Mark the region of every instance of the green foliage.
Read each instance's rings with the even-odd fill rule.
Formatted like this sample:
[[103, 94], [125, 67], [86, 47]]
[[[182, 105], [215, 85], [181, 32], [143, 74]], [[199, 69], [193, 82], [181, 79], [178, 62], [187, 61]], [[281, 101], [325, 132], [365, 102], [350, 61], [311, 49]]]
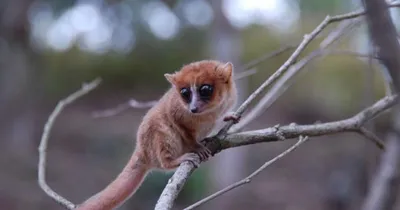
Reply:
[[299, 0], [300, 11], [303, 13], [310, 13], [329, 14], [334, 14], [345, 2], [342, 0]]
[[200, 167], [194, 172], [183, 189], [178, 198], [183, 200], [182, 201], [190, 203], [195, 202], [195, 201], [204, 197], [206, 193], [209, 188], [210, 181], [208, 178], [208, 170], [204, 167]]

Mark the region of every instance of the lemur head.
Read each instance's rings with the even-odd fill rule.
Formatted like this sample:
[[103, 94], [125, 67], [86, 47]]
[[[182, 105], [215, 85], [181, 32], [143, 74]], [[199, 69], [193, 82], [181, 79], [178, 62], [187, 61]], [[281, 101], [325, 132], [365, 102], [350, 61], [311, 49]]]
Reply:
[[233, 80], [233, 66], [230, 62], [224, 63], [212, 60], [205, 60], [188, 64], [182, 67], [181, 70], [172, 74], [165, 74], [166, 79], [173, 85], [178, 92], [183, 103], [192, 114], [201, 114], [210, 112], [217, 108], [229, 97], [228, 93], [232, 90]]

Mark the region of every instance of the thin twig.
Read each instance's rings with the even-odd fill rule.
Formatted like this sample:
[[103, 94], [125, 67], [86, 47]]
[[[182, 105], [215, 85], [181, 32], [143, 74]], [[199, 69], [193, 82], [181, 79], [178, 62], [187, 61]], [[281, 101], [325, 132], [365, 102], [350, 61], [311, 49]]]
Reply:
[[356, 57], [365, 58], [374, 59], [379, 60], [380, 58], [376, 56], [369, 54], [365, 54], [349, 50], [341, 49], [339, 50], [330, 50], [329, 53], [331, 55], [348, 55]]
[[287, 45], [282, 47], [277, 50], [270, 52], [267, 53], [249, 62], [241, 67], [239, 68], [242, 69], [251, 69], [265, 61], [273, 57], [275, 57], [285, 52], [294, 48], [296, 46], [291, 45]]
[[234, 80], [238, 80], [248, 77], [257, 73], [257, 69], [255, 68], [253, 68], [242, 72], [240, 72], [234, 75]]
[[151, 101], [141, 102], [134, 99], [130, 99], [128, 102], [121, 104], [118, 105], [114, 108], [98, 111], [93, 112], [92, 117], [95, 118], [101, 118], [114, 116], [121, 113], [121, 112], [125, 111], [130, 108], [150, 108], [155, 105], [158, 101], [154, 100], [155, 101]]
[[46, 182], [46, 170], [47, 148], [49, 136], [52, 127], [57, 117], [60, 113], [65, 107], [79, 98], [84, 95], [88, 93], [94, 89], [100, 84], [101, 80], [98, 78], [87, 84], [84, 84], [81, 89], [62, 100], [58, 102], [58, 103], [54, 110], [49, 117], [44, 127], [44, 131], [43, 132], [38, 150], [39, 150], [38, 176], [38, 181], [39, 185], [45, 193], [53, 199], [58, 203], [64, 207], [68, 209], [74, 209], [75, 205], [51, 189]]
[[245, 178], [213, 194], [185, 208], [185, 210], [190, 210], [200, 206], [201, 205], [209, 201], [238, 187], [251, 182], [252, 179], [272, 164], [274, 163], [299, 147], [300, 145], [308, 140], [308, 139], [307, 135], [306, 137], [300, 136], [299, 139], [296, 144], [293, 145], [289, 148], [272, 159], [263, 164], [263, 165], [251, 174]]
[[377, 147], [381, 149], [385, 149], [385, 143], [377, 136], [372, 132], [367, 129], [363, 127], [361, 127], [359, 131], [359, 133], [366, 137], [368, 139], [372, 141]]
[[355, 18], [357, 19], [352, 19], [343, 21], [338, 24], [336, 28], [327, 35], [321, 42], [319, 46], [320, 49], [323, 49], [335, 42], [340, 38], [341, 38], [343, 34], [350, 31], [360, 24], [361, 23], [363, 19], [361, 18]]

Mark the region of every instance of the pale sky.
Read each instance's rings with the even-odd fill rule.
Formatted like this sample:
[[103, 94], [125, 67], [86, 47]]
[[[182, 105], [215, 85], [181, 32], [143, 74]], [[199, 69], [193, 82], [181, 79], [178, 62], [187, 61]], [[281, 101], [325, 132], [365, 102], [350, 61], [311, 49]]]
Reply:
[[[174, 39], [181, 29], [189, 24], [192, 27], [206, 27], [213, 21], [213, 13], [211, 7], [207, 1], [203, 0], [187, 0], [181, 1], [177, 7], [181, 9], [181, 16], [185, 20], [179, 19], [162, 1], [150, 1], [144, 4], [140, 11], [140, 20], [134, 20], [132, 6], [125, 1], [118, 4], [112, 9], [100, 11], [99, 6], [92, 1], [86, 0], [81, 0], [74, 6], [65, 11], [58, 17], [54, 17], [52, 8], [44, 3], [34, 5], [30, 13], [30, 18], [33, 31], [32, 37], [37, 47], [48, 48], [58, 51], [63, 51], [68, 50], [75, 42], [83, 50], [100, 54], [112, 50], [122, 53], [128, 52], [134, 48], [136, 41], [136, 37], [132, 26], [135, 21], [141, 21], [146, 25], [153, 35], [162, 40], [167, 40]], [[223, 11], [233, 26], [240, 29], [255, 23], [269, 27], [278, 32], [284, 33], [289, 29], [295, 27], [299, 14], [298, 8], [294, 5], [287, 4], [285, 0], [224, 0], [223, 5]]]

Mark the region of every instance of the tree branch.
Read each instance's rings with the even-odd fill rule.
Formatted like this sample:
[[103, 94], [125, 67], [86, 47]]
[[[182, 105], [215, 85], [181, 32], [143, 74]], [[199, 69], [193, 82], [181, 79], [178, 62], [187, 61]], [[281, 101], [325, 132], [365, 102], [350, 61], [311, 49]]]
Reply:
[[384, 141], [383, 141], [377, 136], [372, 132], [364, 127], [361, 127], [359, 131], [359, 133], [365, 137], [366, 138], [372, 141], [378, 148], [383, 149], [384, 149], [385, 145], [384, 147]]
[[275, 57], [285, 52], [294, 48], [296, 46], [291, 45], [287, 45], [280, 48], [271, 52], [266, 53], [258, 58], [255, 59], [242, 66], [241, 69], [245, 70], [246, 69], [251, 69], [255, 67], [265, 61], [273, 57]]
[[114, 116], [130, 108], [150, 108], [155, 105], [158, 101], [157, 100], [144, 102], [141, 102], [134, 99], [130, 99], [128, 102], [121, 104], [113, 108], [108, 109], [104, 110], [98, 111], [93, 112], [92, 115], [95, 118], [101, 118]]
[[245, 178], [209, 196], [184, 209], [185, 210], [190, 210], [195, 208], [209, 201], [238, 187], [251, 182], [252, 179], [259, 174], [269, 166], [275, 162], [282, 158], [297, 148], [303, 143], [308, 140], [308, 139], [307, 135], [306, 137], [300, 136], [298, 142], [289, 148], [272, 159], [263, 164], [263, 165], [251, 174]]
[[224, 139], [219, 139], [221, 147], [218, 150], [247, 145], [265, 142], [271, 142], [284, 140], [294, 138], [301, 136], [308, 136], [312, 137], [333, 134], [344, 132], [358, 132], [367, 121], [371, 120], [381, 113], [394, 105], [397, 100], [397, 96], [389, 96], [384, 98], [350, 118], [338, 121], [309, 125], [298, 125], [294, 124], [283, 126], [276, 126], [264, 129], [243, 132], [235, 134], [230, 134]]
[[235, 78], [233, 79], [238, 80], [248, 77], [257, 73], [257, 69], [256, 68], [252, 68], [242, 72], [240, 72], [234, 75]]
[[94, 89], [100, 84], [101, 80], [99, 78], [94, 80], [88, 84], [84, 84], [81, 89], [62, 100], [58, 103], [54, 110], [49, 117], [44, 127], [44, 131], [43, 132], [38, 150], [39, 150], [38, 176], [38, 181], [39, 185], [46, 194], [58, 203], [64, 207], [68, 209], [74, 209], [75, 205], [51, 189], [46, 182], [46, 170], [47, 148], [50, 131], [53, 126], [56, 119], [63, 109], [68, 105], [75, 101], [82, 96], [88, 93]]

